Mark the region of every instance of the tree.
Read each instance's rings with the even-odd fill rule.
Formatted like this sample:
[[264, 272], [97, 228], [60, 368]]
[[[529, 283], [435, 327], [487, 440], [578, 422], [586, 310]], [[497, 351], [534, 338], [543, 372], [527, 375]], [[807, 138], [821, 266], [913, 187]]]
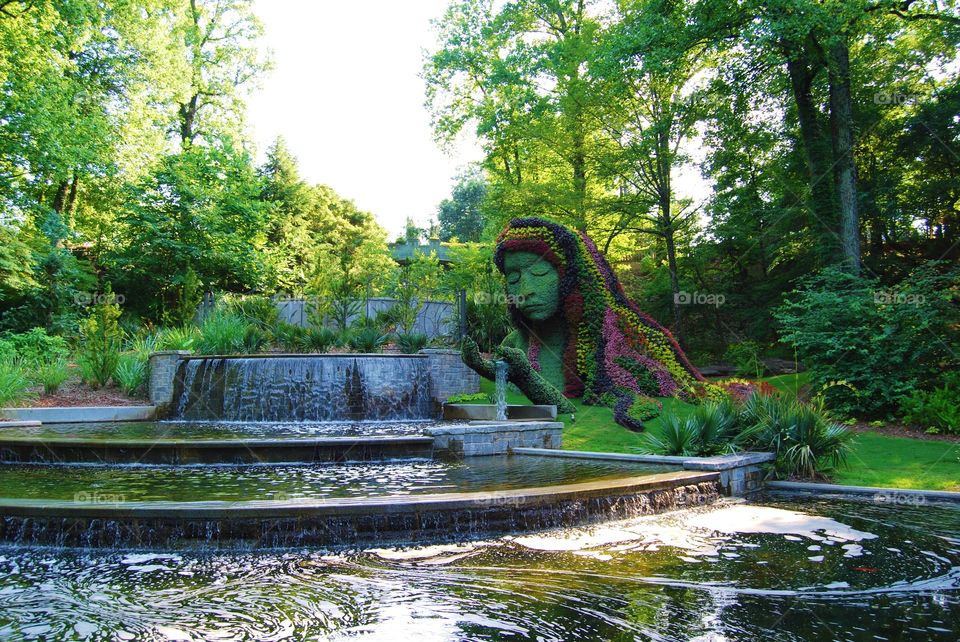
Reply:
[[239, 91], [250, 83], [270, 65], [260, 57], [255, 41], [262, 35], [262, 26], [252, 11], [252, 0], [189, 0], [189, 7], [181, 16], [176, 33], [188, 67], [181, 86], [177, 92], [177, 131], [182, 147], [188, 147], [201, 135], [214, 135], [219, 132], [235, 133], [242, 120], [244, 105]]
[[433, 114], [434, 129], [439, 140], [449, 141], [470, 124], [475, 124], [486, 153], [485, 168], [491, 173], [491, 196], [501, 211], [550, 216], [585, 230], [596, 188], [591, 183], [592, 128], [588, 113], [590, 105], [583, 73], [599, 23], [587, 0], [518, 0], [504, 4], [496, 12], [486, 0], [464, 0], [452, 4], [443, 18], [436, 24], [441, 46], [426, 61], [427, 102]]
[[260, 187], [249, 156], [226, 139], [193, 146], [182, 152], [167, 157], [156, 171], [128, 190], [126, 209], [121, 213], [122, 232], [120, 243], [105, 256], [111, 279], [125, 296], [129, 306], [152, 319], [159, 320], [171, 315], [182, 316], [182, 300], [186, 293], [185, 284], [195, 289], [192, 282], [198, 279], [205, 287], [237, 292], [260, 289], [266, 280], [261, 253], [265, 244], [265, 212], [258, 199]]
[[487, 186], [482, 174], [475, 172], [460, 177], [453, 189], [451, 199], [444, 199], [438, 207], [439, 235], [441, 240], [448, 241], [454, 238], [463, 242], [480, 241], [485, 227], [485, 217], [482, 207], [487, 194]]

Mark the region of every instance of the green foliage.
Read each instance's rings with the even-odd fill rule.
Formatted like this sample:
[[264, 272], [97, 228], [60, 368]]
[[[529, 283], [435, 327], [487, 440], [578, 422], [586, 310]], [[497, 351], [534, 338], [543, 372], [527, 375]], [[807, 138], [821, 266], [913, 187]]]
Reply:
[[686, 417], [674, 414], [666, 414], [662, 420], [662, 428], [659, 434], [645, 433], [641, 448], [646, 452], [665, 455], [688, 456], [708, 456], [731, 452], [737, 449], [740, 439], [740, 421], [738, 409], [731, 400], [719, 403], [707, 402], [700, 405]]
[[199, 335], [194, 343], [194, 349], [197, 354], [204, 355], [230, 355], [245, 354], [251, 351], [250, 345], [257, 342], [256, 334], [258, 330], [255, 325], [237, 315], [216, 311], [208, 315], [199, 328]]
[[297, 353], [325, 353], [335, 346], [339, 337], [335, 331], [325, 328], [305, 328], [300, 326], [284, 323], [279, 323], [273, 329], [272, 335], [273, 341], [279, 348], [286, 352]]
[[128, 306], [150, 318], [184, 322], [188, 320], [201, 283], [210, 288], [227, 290], [256, 289], [266, 279], [260, 253], [266, 241], [263, 232], [266, 214], [258, 200], [259, 186], [248, 154], [227, 138], [195, 146], [164, 158], [155, 171], [127, 190], [125, 207], [120, 213], [120, 242], [111, 247], [105, 258], [110, 268], [110, 276], [126, 296]]
[[282, 350], [286, 352], [295, 353], [303, 351], [306, 345], [306, 329], [300, 326], [282, 322], [273, 327], [272, 334], [273, 342]]
[[725, 358], [736, 366], [737, 370], [736, 374], [739, 376], [760, 378], [763, 374], [764, 366], [760, 358], [760, 350], [759, 346], [756, 342], [747, 340], [729, 345], [726, 352]]
[[397, 302], [392, 312], [398, 331], [402, 333], [413, 333], [415, 322], [429, 295], [437, 292], [441, 284], [442, 269], [434, 252], [427, 255], [418, 251], [414, 253], [409, 262], [396, 268], [393, 273], [388, 292]]
[[441, 241], [456, 239], [463, 242], [480, 242], [486, 223], [483, 207], [487, 192], [487, 185], [481, 172], [475, 172], [460, 177], [453, 189], [451, 198], [441, 202], [438, 208], [438, 217]]
[[908, 396], [900, 400], [900, 410], [906, 423], [918, 426], [925, 429], [929, 432], [936, 433], [960, 434], [960, 374], [953, 372], [947, 374], [943, 380], [943, 385], [929, 391], [915, 390]]
[[481, 392], [477, 393], [461, 393], [452, 395], [447, 399], [446, 403], [450, 404], [471, 403], [493, 403], [489, 395]]
[[228, 314], [240, 317], [262, 329], [270, 329], [278, 324], [279, 311], [275, 302], [270, 297], [253, 295], [239, 296], [225, 295], [217, 303], [217, 308]]
[[395, 335], [396, 346], [405, 354], [416, 354], [427, 345], [428, 341], [427, 335], [419, 333], [399, 333]]
[[13, 403], [17, 403], [26, 397], [30, 384], [29, 380], [25, 373], [26, 368], [24, 364], [14, 359], [0, 359], [0, 406], [4, 406]]
[[196, 326], [189, 325], [181, 327], [170, 327], [164, 328], [156, 333], [154, 347], [156, 351], [186, 351], [194, 349], [195, 344], [199, 336], [199, 331]]
[[107, 385], [116, 372], [122, 346], [122, 334], [118, 323], [121, 313], [120, 307], [114, 301], [112, 293], [108, 288], [101, 302], [94, 306], [89, 317], [81, 323], [81, 351], [78, 357], [78, 362], [81, 366], [82, 377], [87, 384], [96, 389]]
[[48, 395], [55, 394], [63, 384], [70, 376], [70, 370], [66, 359], [62, 357], [58, 357], [44, 361], [31, 363], [30, 368], [30, 378], [32, 383], [43, 386], [44, 393]]
[[65, 338], [58, 336], [51, 336], [42, 328], [33, 328], [27, 332], [18, 334], [10, 333], [2, 334], [0, 338], [8, 347], [0, 348], [0, 352], [8, 350], [12, 350], [20, 359], [29, 364], [35, 364], [64, 359], [69, 356], [69, 348]]
[[149, 374], [148, 362], [139, 355], [134, 353], [124, 353], [121, 357], [118, 363], [114, 377], [118, 385], [125, 394], [129, 396], [135, 396], [139, 393], [141, 393], [147, 382]]
[[360, 326], [349, 331], [346, 339], [346, 343], [352, 351], [360, 353], [377, 353], [382, 352], [383, 347], [389, 339], [390, 335], [382, 333], [379, 328], [367, 326], [367, 327]]
[[822, 406], [815, 403], [804, 403], [775, 395], [767, 397], [754, 396], [745, 403], [742, 420], [749, 423], [745, 435], [746, 443], [754, 450], [774, 452], [777, 456], [773, 472], [779, 478], [801, 477], [807, 479], [822, 478], [827, 474], [846, 465], [852, 434], [839, 424], [832, 422]]
[[874, 279], [854, 277], [831, 268], [805, 281], [775, 313], [785, 340], [796, 348], [799, 359], [811, 371], [811, 381], [816, 391], [822, 392], [829, 406], [844, 414], [888, 415], [895, 411], [901, 398], [937, 379], [944, 368], [956, 363], [956, 354], [960, 353], [960, 309], [955, 302], [960, 284], [960, 269], [931, 263], [917, 268], [898, 284], [885, 288]]

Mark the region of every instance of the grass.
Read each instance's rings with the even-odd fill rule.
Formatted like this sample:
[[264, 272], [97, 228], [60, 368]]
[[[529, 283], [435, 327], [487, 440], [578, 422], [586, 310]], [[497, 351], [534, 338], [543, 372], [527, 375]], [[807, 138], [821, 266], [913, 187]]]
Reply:
[[[960, 491], [960, 444], [947, 442], [896, 437], [874, 433], [860, 433], [855, 436], [849, 458], [849, 467], [836, 473], [832, 481], [839, 484], [881, 487]], [[576, 421], [572, 421], [568, 415], [559, 417], [565, 425], [563, 436], [563, 449], [572, 450], [635, 453], [641, 439], [641, 433], [632, 432], [614, 422], [612, 410], [602, 407], [584, 406], [580, 400], [574, 399]], [[793, 394], [807, 383], [808, 377], [802, 372], [800, 375], [782, 375], [764, 379], [783, 393]], [[665, 413], [671, 412], [687, 415], [695, 406], [672, 398], [661, 399]], [[524, 395], [508, 391], [507, 400], [509, 404], [530, 404]], [[657, 433], [662, 426], [660, 417], [646, 423], [647, 432]], [[494, 392], [494, 382], [481, 379], [481, 391], [492, 396]]]
[[839, 484], [932, 490], [960, 491], [960, 443], [921, 440], [870, 433], [859, 433], [855, 439], [853, 449], [849, 458], [849, 467], [836, 473], [833, 481]]

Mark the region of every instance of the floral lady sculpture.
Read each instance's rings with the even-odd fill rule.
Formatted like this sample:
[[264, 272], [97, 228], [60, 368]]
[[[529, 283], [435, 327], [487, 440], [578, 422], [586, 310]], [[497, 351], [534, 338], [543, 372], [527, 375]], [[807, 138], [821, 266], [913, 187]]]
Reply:
[[[687, 400], [724, 395], [721, 389], [708, 383], [690, 362], [670, 333], [628, 299], [611, 268], [587, 234], [538, 218], [514, 219], [498, 238], [494, 261], [506, 279], [507, 305], [515, 330], [506, 337], [496, 353], [509, 364], [509, 380], [520, 388], [532, 402], [557, 405], [560, 413], [574, 412], [568, 399], [583, 397], [585, 404], [612, 406], [617, 422], [633, 430], [643, 430], [643, 422], [659, 414], [660, 404], [653, 397], [676, 396]], [[464, 361], [482, 376], [494, 378], [494, 362], [482, 358], [475, 343], [467, 339], [463, 349]]]

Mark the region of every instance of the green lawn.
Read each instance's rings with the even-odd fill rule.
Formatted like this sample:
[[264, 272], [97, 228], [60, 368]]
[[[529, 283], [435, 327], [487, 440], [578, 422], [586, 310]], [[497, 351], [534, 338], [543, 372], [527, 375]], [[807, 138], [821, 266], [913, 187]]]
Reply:
[[895, 437], [873, 433], [860, 433], [856, 436], [854, 447], [849, 459], [850, 467], [834, 475], [834, 483], [869, 486], [937, 490], [960, 491], [960, 444]]
[[[874, 433], [858, 433], [855, 438], [848, 468], [836, 474], [833, 481], [840, 484], [885, 487], [960, 491], [960, 444], [888, 436]], [[584, 406], [580, 400], [572, 400], [577, 409], [574, 422], [568, 415], [559, 417], [564, 422], [563, 449], [575, 450], [634, 453], [640, 442], [641, 434], [632, 432], [614, 423], [612, 410], [604, 407]], [[807, 376], [801, 374], [772, 377], [765, 379], [782, 392], [794, 392], [807, 383]], [[694, 406], [672, 398], [661, 399], [665, 412], [688, 413]], [[524, 395], [515, 393], [508, 393], [508, 404], [530, 404]], [[481, 380], [481, 391], [492, 396], [494, 391], [493, 381]], [[661, 424], [658, 418], [647, 422], [647, 430], [654, 433], [660, 429]]]

